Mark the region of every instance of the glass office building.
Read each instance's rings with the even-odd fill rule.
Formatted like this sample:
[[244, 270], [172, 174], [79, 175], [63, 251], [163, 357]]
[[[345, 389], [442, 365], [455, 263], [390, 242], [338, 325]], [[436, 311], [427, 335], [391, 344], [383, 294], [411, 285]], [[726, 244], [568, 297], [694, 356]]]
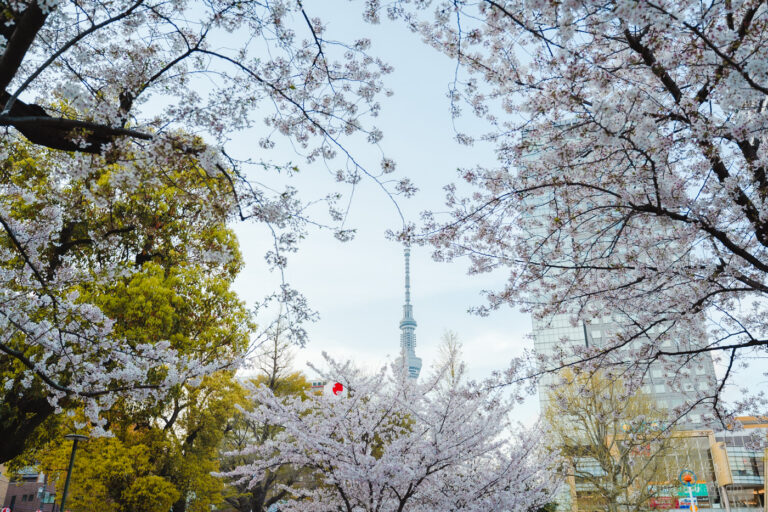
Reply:
[[[643, 372], [641, 391], [652, 399], [660, 408], [672, 410], [683, 405], [690, 397], [714, 394], [716, 380], [713, 361], [707, 352], [688, 359], [684, 365], [678, 365], [673, 368], [660, 362], [652, 363], [646, 368], [642, 366], [636, 370]], [[541, 320], [534, 320], [533, 325], [534, 346], [537, 353], [548, 358], [577, 360], [578, 356], [572, 355], [580, 348], [599, 348], [610, 343], [610, 337], [622, 320], [619, 315], [607, 315], [599, 319], [588, 322], [565, 314], [560, 314]], [[542, 411], [546, 409], [548, 402], [548, 391], [559, 382], [559, 376], [555, 373], [549, 373], [542, 376], [539, 382], [539, 398]], [[706, 407], [695, 408], [683, 418], [682, 424], [691, 427], [701, 426], [704, 422]], [[687, 349], [698, 345], [695, 340], [676, 340], [676, 342], [666, 341], [662, 347], [666, 349]], [[621, 364], [622, 357], [626, 357], [627, 368], [634, 364], [631, 359], [631, 347], [613, 354], [613, 360]]]

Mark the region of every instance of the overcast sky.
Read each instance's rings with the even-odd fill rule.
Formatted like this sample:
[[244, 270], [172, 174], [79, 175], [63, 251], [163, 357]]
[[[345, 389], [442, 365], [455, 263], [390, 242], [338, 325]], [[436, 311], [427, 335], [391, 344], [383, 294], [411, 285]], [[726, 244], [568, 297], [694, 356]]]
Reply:
[[[399, 325], [404, 299], [404, 268], [402, 246], [385, 238], [385, 230], [401, 227], [401, 221], [389, 198], [372, 181], [364, 181], [355, 192], [348, 223], [359, 231], [353, 242], [340, 243], [328, 232], [316, 232], [303, 242], [299, 253], [290, 257], [287, 281], [304, 293], [320, 314], [320, 320], [309, 327], [310, 344], [297, 352], [296, 362], [319, 361], [323, 350], [338, 359], [349, 359], [374, 370], [399, 354]], [[372, 51], [394, 66], [394, 72], [386, 78], [386, 85], [396, 93], [382, 101], [382, 111], [375, 124], [385, 132], [381, 145], [386, 155], [397, 162], [397, 176], [408, 176], [421, 190], [414, 198], [398, 201], [407, 220], [418, 221], [418, 213], [427, 209], [443, 210], [443, 185], [456, 181], [458, 167], [495, 162], [491, 146], [462, 147], [455, 143], [446, 91], [454, 75], [454, 63], [421, 43], [417, 37], [398, 25], [385, 22], [378, 26], [365, 25], [347, 2], [312, 2], [305, 3], [309, 12], [329, 21], [326, 36], [339, 38], [369, 37], [373, 42]], [[483, 303], [482, 289], [496, 287], [504, 275], [466, 276], [466, 262], [438, 263], [431, 260], [429, 248], [414, 247], [411, 258], [413, 312], [418, 323], [416, 352], [423, 360], [424, 373], [435, 360], [441, 336], [448, 329], [455, 331], [462, 342], [470, 377], [480, 379], [494, 370], [504, 369], [509, 359], [533, 343], [526, 338], [531, 326], [530, 317], [507, 308], [484, 318], [469, 314], [467, 308]], [[253, 304], [280, 281], [267, 271], [262, 259], [269, 236], [263, 227], [242, 223], [235, 226], [247, 264], [235, 287], [247, 304]], [[301, 189], [321, 189], [330, 183], [326, 169], [305, 164], [287, 145], [280, 146], [270, 157], [275, 161], [294, 160], [302, 170], [292, 183]], [[356, 158], [371, 169], [377, 169], [382, 155], [374, 147], [351, 143]], [[244, 157], [254, 145], [251, 133], [240, 142]], [[532, 419], [538, 413], [535, 396], [525, 414]], [[481, 129], [470, 120], [462, 128]], [[339, 5], [339, 11], [333, 13], [329, 5]]]

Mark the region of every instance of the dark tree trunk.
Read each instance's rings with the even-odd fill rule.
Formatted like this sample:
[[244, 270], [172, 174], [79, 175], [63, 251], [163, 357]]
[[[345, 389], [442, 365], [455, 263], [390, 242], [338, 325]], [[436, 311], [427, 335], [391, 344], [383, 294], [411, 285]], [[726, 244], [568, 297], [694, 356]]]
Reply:
[[0, 402], [0, 463], [4, 463], [18, 456], [28, 447], [29, 440], [33, 438], [33, 433], [41, 426], [44, 421], [53, 415], [54, 409], [48, 402], [45, 396], [33, 392], [19, 394], [19, 390], [13, 387], [2, 395]]
[[172, 512], [186, 512], [186, 496], [183, 496], [173, 504], [171, 508]]

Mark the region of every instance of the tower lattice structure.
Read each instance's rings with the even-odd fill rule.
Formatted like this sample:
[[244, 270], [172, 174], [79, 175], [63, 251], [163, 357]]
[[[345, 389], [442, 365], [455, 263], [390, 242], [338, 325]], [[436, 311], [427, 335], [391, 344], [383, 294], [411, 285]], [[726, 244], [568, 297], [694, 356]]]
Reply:
[[410, 378], [417, 379], [420, 373], [422, 365], [421, 358], [417, 357], [415, 353], [416, 338], [415, 331], [417, 324], [413, 316], [413, 307], [410, 300], [410, 248], [406, 247], [404, 252], [405, 256], [405, 303], [403, 307], [403, 317], [400, 323], [401, 334], [400, 339], [401, 353], [407, 367]]

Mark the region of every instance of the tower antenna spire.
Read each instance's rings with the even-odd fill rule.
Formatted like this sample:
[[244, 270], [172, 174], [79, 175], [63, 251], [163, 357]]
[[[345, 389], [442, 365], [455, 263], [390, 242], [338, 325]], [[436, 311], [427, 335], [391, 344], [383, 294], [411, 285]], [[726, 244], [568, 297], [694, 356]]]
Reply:
[[405, 304], [410, 306], [410, 247], [406, 246], [404, 251], [405, 257]]

